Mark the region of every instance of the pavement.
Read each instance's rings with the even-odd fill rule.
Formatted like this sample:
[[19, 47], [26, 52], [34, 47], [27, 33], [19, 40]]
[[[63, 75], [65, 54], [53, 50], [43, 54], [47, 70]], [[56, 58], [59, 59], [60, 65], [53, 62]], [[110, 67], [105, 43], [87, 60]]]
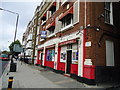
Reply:
[[63, 88], [76, 89], [74, 88], [78, 89], [83, 90], [85, 89], [90, 90], [105, 90], [105, 86], [103, 87], [99, 87], [95, 85], [87, 85], [83, 83], [81, 83], [71, 78], [67, 77], [65, 77], [65, 76], [61, 74], [55, 73], [45, 68], [43, 68], [39, 66], [31, 65], [24, 63], [20, 64], [22, 63], [18, 61], [16, 62], [17, 64], [17, 71], [15, 72], [9, 72], [9, 70], [10, 64], [8, 64], [6, 71], [5, 69], [6, 73], [5, 72], [3, 76], [2, 77], [2, 88], [7, 88], [8, 84], [8, 80], [12, 75], [13, 79], [13, 83], [12, 88]]
[[[10, 62], [8, 60], [8, 65], [7, 63], [4, 69], [4, 73], [2, 70], [2, 76], [0, 78], [0, 90], [1, 90], [3, 86], [5, 87], [6, 86], [7, 87], [8, 76], [7, 75], [9, 72]], [[2, 67], [1, 67], [2, 69], [4, 68]], [[2, 64], [2, 66], [3, 66], [3, 65]]]

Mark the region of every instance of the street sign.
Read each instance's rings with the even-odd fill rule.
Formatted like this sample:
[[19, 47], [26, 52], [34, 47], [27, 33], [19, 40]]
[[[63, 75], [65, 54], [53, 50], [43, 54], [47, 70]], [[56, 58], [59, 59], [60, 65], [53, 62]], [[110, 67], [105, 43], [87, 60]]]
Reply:
[[41, 33], [40, 37], [42, 38], [46, 38], [47, 32], [48, 31], [41, 31]]
[[23, 48], [21, 47], [19, 46], [21, 45], [15, 44], [14, 45], [13, 51], [16, 52], [23, 52]]

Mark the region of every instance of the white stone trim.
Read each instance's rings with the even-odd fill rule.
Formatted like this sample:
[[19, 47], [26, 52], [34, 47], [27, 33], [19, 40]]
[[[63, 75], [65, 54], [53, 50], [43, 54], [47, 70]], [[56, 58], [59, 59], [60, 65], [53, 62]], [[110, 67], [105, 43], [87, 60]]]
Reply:
[[44, 39], [40, 39], [40, 41], [44, 41]]
[[46, 22], [47, 21], [43, 21], [41, 25], [44, 25]]
[[67, 35], [63, 37], [61, 37], [60, 42], [63, 42], [69, 40], [75, 39], [81, 37], [79, 35], [75, 35], [79, 32], [75, 32], [75, 33], [68, 35]]
[[59, 31], [64, 31], [74, 27], [74, 25], [72, 24], [70, 24], [66, 26]]
[[56, 34], [54, 33], [51, 34], [47, 36], [49, 38], [54, 36]]
[[[84, 77], [83, 76], [83, 34], [81, 34], [78, 45], [79, 45], [79, 50], [78, 63], [78, 76]], [[80, 32], [83, 33], [83, 31]]]

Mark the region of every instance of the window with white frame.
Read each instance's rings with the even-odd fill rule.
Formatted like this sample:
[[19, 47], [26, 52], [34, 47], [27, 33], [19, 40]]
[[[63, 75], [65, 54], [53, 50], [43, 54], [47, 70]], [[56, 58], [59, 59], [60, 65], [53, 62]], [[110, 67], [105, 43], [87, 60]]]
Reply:
[[56, 7], [55, 7], [51, 9], [50, 8], [51, 15], [54, 14], [55, 10], [56, 12]]
[[56, 0], [56, 10], [60, 9], [59, 8], [60, 2], [60, 0]]
[[41, 19], [41, 25], [44, 25], [46, 21], [47, 18], [46, 13], [45, 13]]
[[53, 34], [55, 29], [54, 25], [53, 27], [49, 28], [48, 32], [50, 33], [47, 35]]
[[113, 24], [113, 13], [112, 6], [112, 2], [105, 2], [105, 23], [112, 24]]
[[73, 23], [73, 14], [70, 14], [66, 16], [62, 19], [62, 28], [63, 28]]
[[56, 11], [56, 2], [54, 2], [52, 6], [51, 6], [47, 12], [47, 19], [51, 17]]

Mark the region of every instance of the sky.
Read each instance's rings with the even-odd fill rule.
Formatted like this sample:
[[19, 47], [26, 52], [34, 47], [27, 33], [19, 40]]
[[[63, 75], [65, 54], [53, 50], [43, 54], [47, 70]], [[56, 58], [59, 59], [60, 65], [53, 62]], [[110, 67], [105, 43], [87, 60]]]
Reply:
[[[38, 5], [40, 5], [41, 0], [36, 0], [38, 1], [33, 0], [27, 1], [29, 0], [11, 0], [13, 1], [9, 0], [5, 0], [1, 2], [0, 0], [0, 8], [1, 8], [12, 11], [18, 13], [19, 13], [19, 18], [17, 32], [16, 39], [17, 41], [17, 39], [21, 41], [22, 44], [22, 39], [23, 33], [24, 33], [29, 22], [32, 18], [34, 15], [35, 10]], [[0, 10], [0, 51], [9, 50], [8, 46], [14, 41], [15, 30], [16, 20], [17, 15], [15, 14], [10, 13], [2, 10]]]

